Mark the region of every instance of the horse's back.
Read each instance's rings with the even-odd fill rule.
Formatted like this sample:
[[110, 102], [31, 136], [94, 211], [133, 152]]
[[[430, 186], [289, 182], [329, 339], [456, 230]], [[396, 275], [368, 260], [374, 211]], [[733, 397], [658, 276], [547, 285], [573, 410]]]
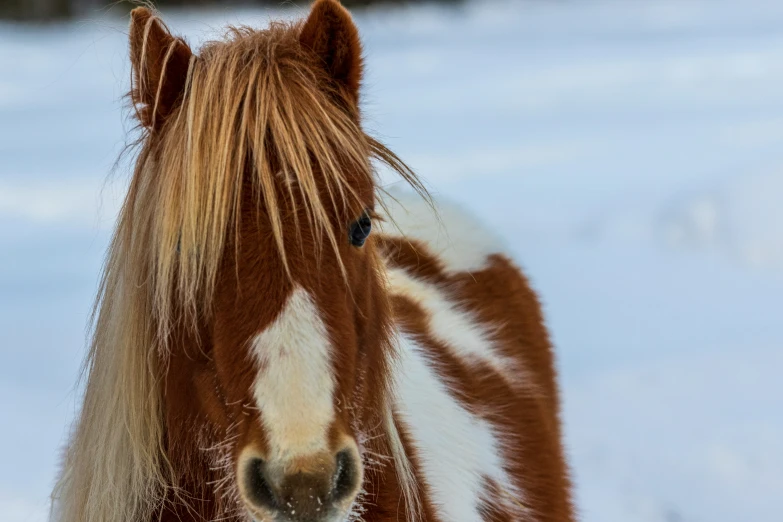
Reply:
[[441, 519], [455, 522], [509, 520], [572, 520], [568, 482], [560, 441], [559, 404], [552, 352], [537, 297], [505, 248], [502, 240], [488, 227], [455, 204], [438, 203], [436, 213], [427, 202], [415, 195], [394, 194], [394, 199], [385, 199], [386, 213], [381, 242], [386, 264], [399, 341], [397, 414], [410, 445], [417, 474], [424, 485], [425, 501]]

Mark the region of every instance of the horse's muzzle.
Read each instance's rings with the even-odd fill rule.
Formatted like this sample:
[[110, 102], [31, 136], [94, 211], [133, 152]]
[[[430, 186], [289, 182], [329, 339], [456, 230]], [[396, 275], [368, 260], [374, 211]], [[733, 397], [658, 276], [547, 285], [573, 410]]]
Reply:
[[340, 519], [349, 510], [360, 489], [362, 477], [362, 469], [358, 456], [353, 448], [346, 448], [331, 456], [320, 455], [307, 459], [308, 463], [303, 466], [301, 460], [295, 465], [282, 466], [256, 457], [245, 458], [240, 470], [241, 491], [252, 512], [280, 522], [329, 522]]

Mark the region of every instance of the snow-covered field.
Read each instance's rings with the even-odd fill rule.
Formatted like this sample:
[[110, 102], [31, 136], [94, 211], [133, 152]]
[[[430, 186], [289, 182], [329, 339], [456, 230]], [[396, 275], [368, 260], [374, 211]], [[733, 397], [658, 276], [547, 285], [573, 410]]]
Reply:
[[[434, 191], [464, 202], [501, 228], [542, 295], [559, 354], [568, 449], [572, 458], [581, 515], [585, 522], [772, 522], [781, 520], [780, 501], [783, 496], [783, 74], [783, 2], [751, 0], [517, 1], [476, 1], [455, 12], [432, 6], [368, 12], [357, 17], [365, 38], [369, 70], [365, 108], [369, 126], [426, 177]], [[121, 98], [129, 77], [123, 21], [98, 13], [95, 20], [40, 29], [0, 25], [0, 417], [0, 518], [5, 522], [39, 522], [47, 517], [47, 496], [76, 403], [75, 384], [84, 347], [84, 330], [108, 234], [127, 178], [125, 168], [105, 182], [125, 138]], [[169, 24], [196, 43], [228, 21], [262, 25], [273, 11], [173, 12]]]

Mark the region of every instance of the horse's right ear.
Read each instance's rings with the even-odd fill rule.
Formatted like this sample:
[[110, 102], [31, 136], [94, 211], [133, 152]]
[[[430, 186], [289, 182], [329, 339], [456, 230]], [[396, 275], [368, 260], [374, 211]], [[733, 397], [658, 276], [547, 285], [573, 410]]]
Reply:
[[190, 47], [180, 38], [173, 37], [160, 19], [147, 8], [139, 7], [131, 11], [130, 34], [130, 54], [133, 72], [131, 96], [140, 123], [151, 130], [159, 129], [173, 110], [181, 101], [186, 85], [189, 65], [192, 55]]

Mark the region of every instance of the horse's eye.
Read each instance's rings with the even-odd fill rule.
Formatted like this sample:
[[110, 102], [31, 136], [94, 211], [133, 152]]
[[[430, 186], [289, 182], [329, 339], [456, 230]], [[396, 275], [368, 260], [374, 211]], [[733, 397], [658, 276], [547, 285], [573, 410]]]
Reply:
[[349, 232], [349, 239], [352, 245], [358, 247], [363, 246], [371, 231], [372, 225], [371, 219], [367, 212], [364, 212], [361, 217], [350, 225]]

